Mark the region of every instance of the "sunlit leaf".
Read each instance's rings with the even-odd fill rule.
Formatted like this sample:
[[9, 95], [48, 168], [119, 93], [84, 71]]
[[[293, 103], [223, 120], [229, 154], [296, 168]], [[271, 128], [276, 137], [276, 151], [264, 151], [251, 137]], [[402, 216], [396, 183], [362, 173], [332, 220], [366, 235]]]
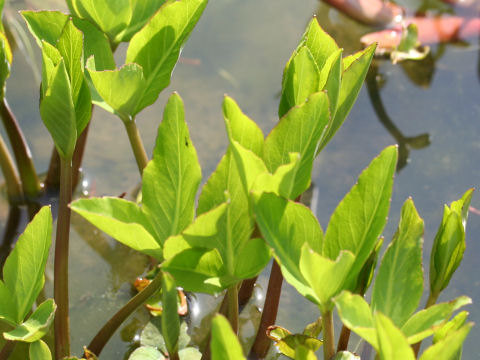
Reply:
[[50, 326], [53, 321], [56, 309], [56, 305], [52, 299], [48, 299], [38, 306], [26, 321], [18, 325], [14, 330], [4, 333], [3, 335], [5, 339], [13, 341], [20, 341], [32, 343], [37, 341], [47, 333]]
[[163, 273], [162, 278], [162, 302], [164, 310], [161, 317], [163, 338], [164, 338], [167, 350], [170, 355], [174, 354], [178, 352], [178, 339], [180, 331], [180, 321], [177, 309], [177, 290], [173, 279], [169, 273]]
[[28, 225], [16, 244], [6, 261], [3, 270], [4, 282], [14, 300], [16, 310], [15, 319], [17, 324], [21, 323], [30, 311], [44, 284], [44, 273], [51, 243], [52, 221], [51, 211], [49, 207], [43, 207]]
[[103, 231], [117, 240], [133, 249], [154, 257], [159, 260], [163, 259], [161, 245], [154, 237], [155, 233], [146, 216], [136, 204], [119, 198], [113, 198], [105, 197], [101, 198], [81, 199], [74, 201], [71, 205], [72, 210], [76, 212]]
[[341, 126], [354, 104], [360, 90], [362, 86], [374, 53], [376, 45], [374, 44], [364, 50], [343, 60], [343, 70], [335, 116], [325, 135], [321, 141], [317, 153], [319, 153], [327, 144]]
[[359, 356], [347, 351], [339, 351], [332, 360], [361, 360]]
[[210, 345], [212, 360], [222, 360], [226, 359], [237, 360], [245, 359], [244, 355], [243, 355], [241, 346], [230, 325], [227, 319], [221, 315], [217, 314], [212, 321], [212, 335]]
[[64, 159], [71, 159], [75, 146], [77, 138], [77, 129], [75, 112], [70, 83], [63, 58], [57, 66], [53, 70], [48, 88], [46, 90], [40, 105], [40, 113], [44, 123], [51, 135], [60, 156]]
[[410, 344], [413, 344], [433, 334], [441, 326], [446, 323], [454, 311], [466, 305], [471, 304], [471, 299], [465, 296], [463, 296], [449, 302], [436, 304], [420, 311], [411, 316], [401, 328], [402, 332], [406, 335]]
[[397, 327], [401, 327], [416, 310], [422, 297], [423, 287], [422, 251], [423, 239], [423, 221], [419, 216], [411, 199], [407, 199], [403, 206], [397, 231], [383, 258], [374, 284], [372, 296], [372, 309], [380, 312], [389, 317]]
[[149, 21], [142, 29], [131, 38], [127, 51], [126, 62], [139, 64], [143, 69], [145, 81], [145, 86], [139, 89], [139, 101], [136, 105], [134, 113], [138, 113], [145, 107], [154, 103], [160, 93], [170, 82], [171, 74], [179, 57], [180, 51], [201, 15], [207, 4], [207, 0], [181, 0], [167, 2]]
[[143, 210], [151, 220], [162, 244], [169, 236], [178, 234], [192, 222], [194, 215], [195, 197], [201, 178], [201, 171], [198, 161], [196, 151], [191, 141], [185, 119], [183, 103], [179, 95], [175, 93], [170, 98], [165, 108], [163, 120], [159, 126], [157, 138], [152, 161], [150, 161], [144, 171], [142, 192], [143, 200]]
[[97, 25], [105, 34], [107, 34], [111, 42], [114, 43], [115, 37], [126, 28], [132, 15], [132, 10], [130, 4], [130, 0], [70, 0], [70, 6], [75, 14], [79, 17], [90, 21]]
[[257, 223], [265, 240], [274, 251], [274, 255], [282, 269], [282, 272], [288, 281], [304, 296], [309, 296], [311, 300], [315, 301], [316, 297], [313, 292], [307, 284], [300, 270], [301, 250], [304, 243], [308, 243], [310, 247], [316, 251], [321, 250], [323, 234], [318, 221], [308, 208], [301, 204], [286, 200], [270, 193], [255, 193], [255, 211]]
[[164, 360], [165, 358], [161, 352], [159, 351], [154, 347], [143, 346], [138, 348], [130, 355], [128, 359], [131, 360]]
[[304, 244], [301, 249], [300, 266], [300, 271], [307, 282], [311, 287], [320, 301], [320, 307], [323, 312], [332, 310], [333, 305], [332, 298], [338, 294], [343, 288], [345, 280], [354, 261], [354, 255], [347, 251], [341, 251], [337, 259], [332, 260], [323, 256], [309, 248], [308, 244]]
[[295, 106], [301, 104], [306, 101], [310, 94], [317, 92], [319, 89], [320, 71], [308, 47], [303, 46], [293, 55], [287, 66], [284, 76], [285, 76], [283, 84], [281, 103], [280, 107], [282, 110], [282, 116], [290, 109]]
[[69, 17], [65, 14], [58, 11], [31, 11], [25, 10], [20, 12], [26, 23], [31, 33], [35, 38], [39, 47], [42, 48], [42, 41], [47, 41], [51, 46], [56, 46], [57, 42], [60, 37]]
[[473, 326], [473, 323], [468, 323], [463, 326], [458, 330], [449, 334], [445, 338], [441, 340], [424, 351], [419, 360], [432, 360], [436, 359], [449, 360], [454, 360], [459, 359], [458, 353], [461, 351], [462, 345]]
[[378, 348], [377, 336], [374, 321], [369, 304], [365, 301], [363, 297], [359, 295], [354, 295], [347, 291], [343, 291], [340, 295], [335, 298], [334, 301], [337, 307], [340, 318], [343, 324], [363, 338], [368, 342], [376, 349]]
[[130, 0], [130, 5], [132, 9], [132, 14], [127, 28], [122, 32], [117, 35], [115, 40], [118, 42], [125, 42], [129, 41], [134, 34], [142, 28], [145, 24], [165, 2], [165, 0]]
[[380, 360], [414, 360], [415, 356], [411, 347], [402, 333], [393, 323], [389, 318], [381, 313], [376, 313], [375, 318], [375, 324], [377, 331], [379, 351]]
[[307, 102], [297, 107], [292, 108], [280, 121], [277, 125], [267, 137], [265, 141], [264, 154], [264, 159], [268, 169], [272, 173], [281, 165], [290, 163], [290, 153], [299, 153], [301, 157], [298, 174], [295, 180], [295, 193], [302, 193], [309, 187], [311, 179], [311, 173], [315, 154], [318, 144], [325, 132], [329, 119], [329, 108], [328, 97], [325, 92], [311, 94]]
[[[115, 111], [123, 121], [128, 121], [137, 114], [136, 108], [141, 96], [141, 91], [146, 87], [146, 81], [144, 77], [143, 70], [138, 64], [127, 64], [116, 70], [109, 70], [97, 71], [95, 67], [97, 62], [92, 57], [87, 60], [87, 69], [95, 88], [105, 103]], [[102, 102], [95, 103], [103, 107], [108, 111], [110, 108], [102, 106]]]
[[397, 159], [397, 149], [394, 145], [383, 150], [380, 155], [371, 162], [367, 169], [362, 172], [357, 182], [337, 207], [330, 220], [325, 236], [323, 247], [323, 255], [335, 260], [342, 249], [350, 251], [356, 256], [355, 262], [351, 269], [349, 279], [351, 291], [355, 287], [358, 274], [374, 249], [380, 235], [386, 223], [386, 219], [388, 214], [393, 184], [393, 176], [395, 172]]
[[29, 347], [29, 355], [30, 359], [41, 360], [51, 360], [52, 356], [49, 348], [47, 344], [41, 340], [38, 340], [38, 341], [31, 343]]

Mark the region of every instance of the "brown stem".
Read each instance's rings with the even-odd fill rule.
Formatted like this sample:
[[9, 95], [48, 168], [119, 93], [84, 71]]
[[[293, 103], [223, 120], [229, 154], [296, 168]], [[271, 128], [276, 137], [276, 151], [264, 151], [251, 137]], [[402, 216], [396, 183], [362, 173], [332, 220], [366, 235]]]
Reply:
[[255, 277], [250, 279], [247, 279], [243, 281], [238, 293], [238, 298], [239, 306], [245, 306], [252, 296], [254, 289], [255, 284], [258, 278], [258, 276]]
[[235, 284], [227, 290], [228, 309], [227, 310], [228, 316], [227, 316], [229, 320], [233, 330], [235, 334], [238, 334], [238, 319], [239, 315], [238, 300], [238, 289], [237, 284]]
[[343, 324], [337, 347], [337, 352], [343, 351], [347, 350], [348, 346], [349, 338], [350, 338], [351, 330], [344, 325]]
[[52, 190], [50, 189], [58, 190], [60, 187], [60, 157], [55, 147], [53, 147], [48, 170], [44, 183], [45, 190]]
[[324, 359], [327, 360], [331, 359], [335, 354], [334, 334], [333, 317], [332, 310], [326, 311], [322, 313], [323, 337], [323, 341]]
[[8, 217], [6, 223], [1, 245], [0, 248], [0, 269], [2, 269], [5, 262], [8, 256], [12, 249], [14, 240], [18, 234], [18, 227], [20, 223], [21, 213], [20, 208], [16, 206], [12, 206], [9, 210]]
[[4, 141], [2, 136], [0, 136], [0, 166], [4, 175], [7, 191], [7, 193], [10, 204], [17, 204], [23, 202], [23, 193], [20, 180], [16, 169], [9, 151]]
[[55, 249], [54, 272], [54, 297], [57, 308], [54, 322], [55, 334], [55, 358], [59, 360], [70, 355], [69, 307], [68, 286], [68, 260], [69, 242], [70, 220], [71, 211], [68, 205], [72, 199], [72, 170], [71, 159], [61, 159], [61, 179], [60, 194], [57, 223], [57, 229]]
[[264, 307], [258, 331], [254, 343], [250, 352], [250, 357], [256, 359], [260, 359], [265, 357], [272, 341], [268, 338], [266, 333], [268, 326], [274, 325], [277, 315], [280, 298], [283, 279], [280, 267], [274, 259], [272, 266], [270, 277], [265, 300]]
[[25, 195], [31, 198], [37, 197], [41, 190], [40, 182], [37, 175], [29, 147], [16, 119], [8, 105], [6, 98], [4, 97], [0, 104], [0, 115], [6, 131], [9, 138], [22, 183], [22, 187]]
[[12, 341], [6, 341], [1, 351], [0, 352], [0, 360], [7, 360], [15, 348], [16, 342]]
[[161, 288], [162, 282], [162, 273], [160, 270], [155, 278], [150, 283], [150, 284], [128, 301], [99, 331], [92, 340], [87, 348], [88, 350], [92, 352], [97, 356], [99, 356], [107, 342], [124, 321], [139, 307], [159, 289]]
[[[78, 138], [76, 144], [74, 154], [72, 160], [72, 189], [75, 189], [77, 187], [80, 176], [80, 170], [82, 163], [83, 157], [85, 150], [88, 134], [90, 123], [90, 121], [86, 127]], [[93, 106], [92, 109], [93, 111]]]

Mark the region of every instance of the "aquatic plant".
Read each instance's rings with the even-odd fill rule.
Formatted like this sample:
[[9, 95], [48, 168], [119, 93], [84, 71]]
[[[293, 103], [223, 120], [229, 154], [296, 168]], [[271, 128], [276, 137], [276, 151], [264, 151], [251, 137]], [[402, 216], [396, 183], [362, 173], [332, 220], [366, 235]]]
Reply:
[[[68, 2], [72, 16], [56, 11], [25, 11], [21, 13], [42, 50], [41, 117], [53, 139], [61, 161], [60, 203], [55, 256], [54, 299], [44, 302], [25, 320], [43, 286], [45, 264], [51, 239], [51, 216], [47, 208], [40, 210], [5, 263], [0, 290], [0, 321], [16, 329], [3, 333], [7, 341], [0, 353], [0, 359], [7, 358], [16, 340], [30, 342], [30, 359], [51, 359], [49, 347], [40, 339], [46, 332], [55, 312], [55, 359], [72, 359], [69, 342], [68, 297], [68, 239], [71, 209], [116, 240], [149, 257], [153, 261], [152, 279], [100, 329], [83, 352], [86, 359], [97, 358], [111, 336], [131, 313], [146, 302], [161, 302], [160, 321], [152, 320], [143, 331], [154, 332], [128, 359], [162, 358], [179, 359], [245, 359], [238, 339], [239, 289], [248, 294], [255, 278], [274, 258], [259, 330], [249, 355], [255, 358], [264, 358], [273, 339], [281, 354], [296, 359], [316, 359], [315, 352], [323, 346], [323, 359], [359, 359], [348, 347], [350, 332], [354, 331], [374, 348], [380, 359], [417, 359], [421, 341], [432, 335], [434, 343], [418, 359], [459, 359], [462, 344], [471, 328], [464, 310], [452, 318], [455, 311], [472, 302], [467, 296], [436, 304], [440, 293], [447, 287], [462, 258], [465, 247], [465, 230], [472, 189], [446, 208], [434, 242], [430, 263], [430, 293], [425, 309], [417, 312], [423, 292], [423, 223], [411, 198], [405, 201], [397, 231], [375, 270], [384, 240], [381, 235], [387, 221], [398, 155], [396, 146], [387, 147], [367, 167], [333, 213], [325, 233], [311, 210], [300, 202], [310, 185], [314, 160], [344, 122], [359, 93], [375, 50], [374, 44], [346, 58], [333, 39], [312, 19], [284, 70], [278, 124], [266, 137], [234, 100], [226, 95], [222, 107], [229, 147], [195, 201], [201, 179], [201, 170], [186, 122], [183, 100], [174, 92], [166, 104], [151, 161], [147, 157], [135, 125], [135, 115], [154, 102], [168, 83], [181, 49], [207, 4], [206, 0], [96, 2], [75, 0]], [[115, 197], [72, 199], [72, 161], [79, 136], [87, 128], [93, 103], [117, 115], [125, 125], [142, 179], [141, 195], [135, 202]], [[185, 322], [181, 320], [177, 286], [187, 291], [226, 295], [217, 315], [212, 319], [210, 344], [204, 349], [190, 347]], [[274, 324], [283, 278], [318, 308], [320, 318], [298, 335]], [[117, 69], [111, 52], [123, 41], [128, 42], [126, 65]], [[333, 311], [337, 308], [343, 327], [337, 348], [333, 325]], [[372, 282], [373, 288], [370, 305], [363, 297]]]

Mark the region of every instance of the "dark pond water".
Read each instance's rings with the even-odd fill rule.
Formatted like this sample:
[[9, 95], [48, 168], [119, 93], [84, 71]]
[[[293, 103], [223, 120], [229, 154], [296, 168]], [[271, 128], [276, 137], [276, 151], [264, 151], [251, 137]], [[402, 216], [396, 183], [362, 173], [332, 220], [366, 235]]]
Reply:
[[[223, 127], [221, 105], [224, 92], [235, 98], [245, 113], [260, 124], [266, 134], [277, 122], [277, 107], [283, 68], [311, 16], [316, 13], [322, 26], [335, 37], [347, 54], [360, 49], [359, 37], [371, 29], [357, 24], [315, 0], [294, 1], [286, 0], [212, 0], [182, 54], [185, 59], [176, 68], [171, 86], [166, 90], [157, 103], [140, 114], [138, 123], [147, 148], [151, 151], [167, 97], [171, 91], [178, 91], [185, 101], [187, 119], [194, 144], [198, 151], [205, 181], [226, 149], [227, 140]], [[431, 143], [427, 148], [410, 151], [410, 161], [397, 175], [391, 207], [390, 222], [384, 232], [386, 239], [390, 240], [398, 221], [401, 205], [411, 195], [426, 225], [425, 231], [424, 258], [428, 259], [433, 238], [442, 214], [443, 204], [457, 199], [470, 187], [478, 187], [480, 178], [480, 91], [478, 69], [478, 38], [461, 45], [432, 46], [432, 51], [438, 57], [430, 67], [412, 63], [408, 68], [384, 62], [378, 64], [379, 75], [383, 80], [380, 96], [398, 134], [407, 137], [426, 133], [430, 135]], [[77, 354], [102, 324], [132, 296], [130, 283], [145, 269], [146, 259], [130, 251], [74, 216], [71, 244], [71, 312], [73, 349]], [[316, 213], [324, 229], [335, 206], [354, 183], [361, 170], [386, 146], [398, 142], [384, 124], [379, 121], [365, 89], [363, 89], [355, 106], [345, 124], [318, 158], [314, 171], [314, 180], [317, 190]], [[93, 195], [118, 195], [135, 187], [140, 178], [121, 121], [96, 108], [90, 132], [84, 163], [84, 190]], [[52, 146], [38, 114], [38, 83], [23, 56], [17, 52], [11, 78], [8, 83], [8, 99], [31, 144], [37, 167], [46, 170]], [[471, 320], [480, 323], [480, 288], [478, 258], [480, 251], [480, 215], [471, 214], [467, 231], [467, 250], [462, 264], [441, 299], [446, 300], [464, 294], [473, 297], [474, 305], [469, 308]], [[293, 331], [300, 331], [318, 315], [316, 308], [285, 284], [277, 323]], [[138, 311], [109, 343], [101, 358], [119, 360], [130, 346], [138, 329], [148, 319], [144, 311]], [[477, 325], [466, 341], [463, 359], [478, 359], [480, 330]], [[258, 314], [254, 306], [246, 307], [243, 315], [242, 332], [247, 339], [253, 335], [252, 319]], [[201, 316], [193, 312], [193, 338], [202, 338]], [[211, 309], [217, 300], [204, 296], [198, 296], [200, 308]], [[476, 193], [471, 206], [480, 209], [480, 197]], [[3, 220], [6, 215], [7, 205], [2, 203], [0, 209]], [[266, 288], [266, 274], [260, 278], [260, 288]], [[54, 265], [49, 265], [47, 276], [51, 277]], [[46, 6], [45, 2], [36, 1], [33, 6]], [[47, 283], [47, 292], [51, 292], [51, 282]], [[260, 289], [257, 303], [262, 303]], [[26, 5], [14, 2], [19, 8]], [[417, 73], [414, 82], [411, 73]]]

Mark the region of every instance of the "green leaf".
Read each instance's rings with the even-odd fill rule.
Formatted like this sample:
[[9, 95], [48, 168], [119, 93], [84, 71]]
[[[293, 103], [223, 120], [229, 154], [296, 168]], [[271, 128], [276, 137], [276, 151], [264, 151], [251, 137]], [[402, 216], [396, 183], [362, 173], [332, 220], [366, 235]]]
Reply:
[[409, 318], [406, 323], [402, 326], [401, 330], [407, 337], [410, 344], [416, 343], [431, 335], [444, 324], [445, 324], [454, 311], [466, 305], [471, 304], [472, 300], [465, 296], [463, 296], [448, 302], [436, 304], [418, 312]]
[[402, 208], [400, 220], [396, 233], [383, 258], [374, 284], [372, 296], [372, 309], [380, 312], [389, 317], [397, 327], [401, 327], [416, 310], [422, 297], [423, 289], [422, 251], [424, 226], [423, 221], [419, 216], [411, 199], [407, 199]]
[[40, 105], [40, 113], [44, 123], [51, 135], [60, 156], [64, 159], [71, 159], [75, 146], [77, 138], [77, 131], [75, 111], [70, 84], [64, 61], [62, 59], [53, 71], [43, 98]]
[[334, 299], [334, 301], [337, 307], [340, 318], [344, 325], [353, 331], [364, 339], [376, 349], [378, 349], [377, 335], [373, 317], [371, 311], [369, 304], [365, 301], [363, 297], [359, 295], [354, 295], [347, 291], [344, 291]]
[[[297, 353], [299, 348], [304, 350], [302, 355], [307, 356], [309, 352], [314, 352], [318, 350], [322, 344], [322, 341], [318, 339], [301, 334], [290, 334], [275, 342], [275, 344], [279, 351], [284, 355], [291, 358], [297, 358]], [[309, 357], [303, 357], [307, 359]]]
[[333, 306], [332, 298], [343, 290], [343, 285], [351, 267], [354, 262], [354, 255], [347, 251], [341, 251], [338, 257], [335, 261], [324, 257], [310, 249], [308, 244], [304, 244], [301, 249], [300, 266], [300, 270], [305, 279], [315, 293], [320, 302], [320, 306], [322, 313], [331, 310]]
[[300, 154], [296, 153], [290, 153], [290, 158], [291, 162], [287, 164], [279, 166], [276, 170], [274, 174], [270, 174], [265, 167], [265, 171], [257, 176], [252, 189], [261, 192], [271, 192], [291, 200], [295, 199], [300, 195], [297, 191], [301, 189], [295, 188], [295, 182], [300, 171], [301, 159]]
[[4, 34], [0, 32], [0, 96], [3, 98], [5, 95], [5, 91], [6, 81], [10, 75], [10, 68], [12, 60], [12, 55], [10, 46], [7, 38]]
[[232, 98], [225, 96], [222, 108], [228, 135], [231, 143], [234, 141], [238, 142], [240, 145], [256, 154], [258, 156], [262, 158], [263, 154], [264, 138], [263, 133], [256, 123], [243, 113], [236, 102]]
[[254, 205], [257, 223], [265, 240], [274, 251], [274, 255], [281, 268], [286, 280], [296, 288], [302, 295], [307, 296], [313, 301], [318, 301], [313, 292], [307, 284], [300, 270], [301, 252], [302, 246], [307, 242], [312, 249], [316, 251], [321, 250], [323, 234], [320, 225], [315, 217], [308, 208], [301, 204], [286, 200], [270, 193], [254, 193]]
[[130, 4], [130, 0], [69, 0], [73, 9], [75, 14], [79, 17], [90, 21], [97, 25], [109, 38], [112, 43], [116, 44], [115, 40], [116, 36], [126, 28], [132, 15], [132, 10]]
[[448, 286], [450, 279], [462, 260], [465, 249], [465, 232], [463, 226], [461, 217], [455, 212], [449, 210], [446, 206], [445, 211], [444, 219], [435, 237], [430, 260], [430, 289], [433, 294], [437, 294]]
[[[240, 280], [227, 276], [228, 273], [224, 265], [224, 257], [222, 254], [229, 250], [224, 247], [221, 227], [224, 226], [224, 220], [226, 216], [227, 204], [225, 203], [210, 211], [196, 218], [194, 222], [181, 235], [169, 237], [164, 244], [164, 256], [167, 261], [163, 263], [163, 269], [172, 274], [180, 286], [189, 291], [193, 291], [209, 293], [217, 293]], [[233, 276], [233, 270], [230, 274]]]
[[227, 319], [218, 313], [212, 320], [212, 336], [210, 345], [212, 360], [222, 360], [226, 359], [235, 360], [245, 359], [244, 355], [243, 355], [241, 346], [238, 339], [235, 335]]
[[0, 320], [1, 320], [14, 327], [17, 323], [17, 310], [15, 300], [13, 295], [8, 288], [4, 283], [5, 282], [0, 281]]
[[103, 231], [125, 245], [159, 260], [163, 260], [161, 244], [155, 238], [155, 233], [146, 216], [135, 203], [117, 198], [104, 197], [100, 198], [82, 199], [74, 201], [71, 205], [71, 209], [83, 217]]
[[413, 351], [407, 340], [400, 330], [397, 328], [389, 318], [381, 313], [376, 313], [375, 318], [375, 324], [377, 331], [380, 360], [414, 360], [415, 356]]
[[116, 70], [109, 70], [97, 71], [95, 67], [96, 65], [94, 58], [90, 57], [87, 61], [87, 69], [97, 92], [108, 106], [106, 106], [101, 102], [94, 102], [109, 112], [111, 107], [123, 121], [129, 121], [138, 113], [137, 108], [137, 104], [140, 100], [143, 89], [147, 86], [142, 67], [137, 64], [127, 64]]
[[29, 11], [25, 10], [20, 12], [26, 23], [30, 32], [35, 38], [39, 47], [42, 48], [42, 41], [45, 41], [55, 47], [69, 18], [69, 16], [59, 11]]
[[[222, 158], [215, 171], [210, 177], [203, 188], [198, 201], [197, 213], [201, 214], [212, 209], [225, 201], [225, 192], [232, 194], [238, 194], [235, 198], [235, 203], [234, 207], [238, 217], [243, 219], [243, 222], [253, 225], [250, 220], [245, 220], [245, 216], [249, 213], [249, 200], [246, 191], [245, 177], [249, 174], [254, 173], [253, 178], [257, 172], [252, 172], [253, 168], [241, 169], [237, 163], [239, 159], [237, 154], [237, 160], [233, 159], [232, 147], [229, 147], [226, 155]], [[223, 105], [223, 110], [227, 132], [229, 137], [230, 143], [238, 142], [241, 146], [259, 156], [263, 154], [263, 134], [258, 125], [245, 115], [241, 111], [236, 103], [230, 97], [225, 97]], [[249, 160], [247, 166], [255, 166], [255, 168], [261, 164], [257, 158], [247, 153]], [[244, 170], [248, 170], [248, 173], [240, 173]]]
[[332, 54], [337, 52], [339, 48], [334, 39], [326, 32], [321, 28], [318, 22], [317, 18], [314, 17], [310, 22], [302, 38], [301, 44], [304, 43], [308, 47], [312, 54], [314, 58], [319, 69], [322, 69], [325, 65], [325, 64]]
[[462, 347], [463, 343], [468, 335], [473, 326], [473, 323], [468, 323], [463, 326], [458, 330], [450, 334], [440, 341], [430, 347], [421, 355], [420, 360], [432, 360], [436, 359], [449, 360], [454, 360], [459, 359], [458, 354]]
[[267, 137], [265, 141], [264, 154], [264, 159], [268, 169], [272, 173], [281, 165], [286, 164], [291, 162], [290, 153], [299, 153], [301, 157], [298, 174], [295, 180], [294, 193], [302, 194], [309, 187], [311, 180], [311, 174], [315, 153], [319, 142], [325, 132], [329, 119], [329, 108], [328, 97], [324, 92], [311, 94], [306, 103], [292, 109], [283, 117], [277, 125]]
[[150, 0], [146, 1], [130, 0], [130, 5], [132, 9], [132, 15], [129, 23], [127, 28], [122, 32], [116, 36], [116, 41], [121, 42], [128, 42], [134, 34], [142, 28], [145, 24], [154, 14], [165, 2], [165, 0]]
[[51, 360], [52, 356], [49, 348], [47, 344], [41, 340], [38, 340], [38, 341], [31, 343], [29, 347], [29, 358], [32, 360]]
[[447, 336], [461, 328], [464, 325], [469, 314], [467, 311], [461, 311], [451, 320], [446, 323], [434, 332], [433, 341], [434, 344], [439, 342], [446, 338]]
[[143, 185], [142, 189], [143, 203], [143, 210], [155, 228], [161, 244], [170, 236], [179, 234], [193, 221], [195, 209], [195, 197], [201, 178], [201, 171], [195, 149], [191, 141], [188, 129], [185, 120], [183, 103], [179, 95], [174, 93], [170, 98], [165, 108], [163, 120], [159, 127], [155, 148], [153, 154], [153, 160], [149, 162], [143, 173]]
[[50, 208], [45, 205], [37, 214], [28, 225], [16, 244], [6, 261], [3, 270], [4, 282], [10, 293], [13, 297], [16, 309], [16, 313], [15, 322], [18, 324], [22, 322], [30, 311], [44, 284], [44, 273], [51, 243], [52, 219]]
[[340, 351], [342, 352], [338, 352], [332, 360], [361, 360], [359, 356], [347, 351]]
[[307, 46], [302, 46], [292, 57], [287, 66], [284, 76], [285, 76], [282, 91], [282, 95], [280, 108], [282, 109], [281, 117], [290, 109], [295, 106], [304, 103], [311, 94], [316, 92], [319, 90], [320, 70], [317, 66], [312, 54]]
[[350, 291], [356, 286], [358, 274], [374, 249], [380, 235], [386, 223], [390, 202], [393, 184], [393, 176], [395, 172], [397, 159], [397, 149], [394, 145], [383, 150], [380, 155], [371, 162], [367, 169], [362, 172], [357, 182], [336, 208], [330, 220], [323, 245], [323, 255], [331, 259], [336, 259], [341, 250], [347, 250], [352, 252], [356, 258], [351, 270], [350, 281]]
[[[238, 251], [238, 260], [234, 272], [235, 277], [241, 279], [246, 279], [253, 278], [261, 272], [269, 262], [271, 258], [271, 254], [270, 250], [262, 238], [254, 238], [247, 241], [243, 247]], [[251, 255], [255, 253], [255, 257]]]
[[4, 333], [3, 335], [5, 339], [13, 341], [20, 341], [32, 343], [37, 341], [46, 334], [54, 318], [56, 307], [53, 299], [48, 299], [38, 306], [37, 308], [26, 321], [19, 325], [14, 330]]
[[84, 54], [83, 58], [84, 62], [83, 66], [86, 65], [87, 59], [94, 55], [95, 69], [99, 71], [104, 70], [111, 70], [115, 69], [115, 62], [111, 48], [108, 39], [104, 33], [103, 33], [94, 25], [91, 22], [74, 17], [72, 20], [75, 27], [83, 33], [83, 48]]
[[338, 49], [338, 50], [330, 55], [320, 73], [320, 78], [319, 89], [326, 91], [329, 99], [330, 109], [330, 120], [329, 125], [330, 127], [336, 114], [338, 99], [340, 91], [342, 72], [342, 49]]
[[467, 190], [460, 199], [451, 203], [450, 209], [455, 212], [461, 217], [464, 230], [466, 229], [466, 224], [468, 217], [469, 207], [471, 200], [473, 196], [474, 189], [472, 188], [468, 190]]
[[65, 63], [65, 65], [70, 82], [72, 99], [75, 107], [75, 118], [76, 122], [77, 136], [81, 134], [91, 118], [91, 98], [89, 89], [83, 74], [83, 33], [74, 26], [72, 20], [68, 20], [57, 43], [57, 47]]
[[66, 21], [66, 23], [56, 46], [64, 60], [69, 77], [72, 90], [72, 97], [75, 104], [78, 98], [83, 80], [83, 35], [73, 24], [72, 20]]
[[143, 69], [146, 82], [144, 87], [140, 88], [139, 101], [136, 105], [135, 113], [139, 112], [145, 107], [154, 103], [160, 93], [170, 82], [171, 74], [179, 57], [180, 51], [201, 15], [207, 3], [207, 0], [182, 0], [180, 1], [169, 1], [158, 11], [142, 29], [131, 38], [126, 57], [126, 63], [135, 63], [140, 65]]
[[374, 43], [364, 50], [350, 57], [345, 58], [343, 61], [344, 68], [339, 92], [335, 115], [325, 135], [322, 139], [318, 148], [317, 154], [324, 148], [344, 122], [356, 99], [361, 88], [369, 67], [374, 54], [376, 45]]
[[295, 348], [294, 360], [316, 360], [317, 358], [312, 350], [311, 350], [304, 346], [300, 345]]
[[143, 346], [138, 348], [130, 355], [128, 359], [131, 360], [164, 360], [165, 358], [162, 353], [157, 350], [156, 348], [147, 346]]
[[178, 352], [178, 339], [180, 331], [180, 321], [177, 310], [177, 291], [174, 280], [171, 275], [167, 273], [163, 273], [162, 278], [162, 302], [164, 310], [161, 317], [162, 325], [162, 332], [168, 353], [172, 355]]

